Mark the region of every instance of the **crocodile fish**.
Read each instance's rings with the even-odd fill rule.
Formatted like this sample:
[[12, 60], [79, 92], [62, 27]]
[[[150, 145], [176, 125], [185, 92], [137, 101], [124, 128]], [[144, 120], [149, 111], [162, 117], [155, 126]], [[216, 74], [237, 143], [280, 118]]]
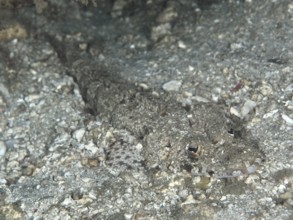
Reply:
[[150, 170], [152, 169], [177, 172], [183, 169], [207, 175], [215, 175], [222, 177], [248, 173], [254, 171], [254, 165], [264, 159], [256, 141], [253, 140], [240, 121], [229, 115], [223, 106], [213, 103], [194, 102], [188, 106], [184, 106], [171, 95], [163, 92], [155, 92], [149, 89], [143, 89], [119, 76], [118, 70], [113, 71], [94, 60], [86, 54], [81, 54], [73, 45], [60, 49], [53, 43], [61, 59], [66, 65], [67, 71], [76, 81], [84, 99], [92, 113], [111, 125], [114, 130], [113, 134], [114, 138], [105, 149], [107, 153], [106, 164], [119, 168], [128, 169], [136, 168]]

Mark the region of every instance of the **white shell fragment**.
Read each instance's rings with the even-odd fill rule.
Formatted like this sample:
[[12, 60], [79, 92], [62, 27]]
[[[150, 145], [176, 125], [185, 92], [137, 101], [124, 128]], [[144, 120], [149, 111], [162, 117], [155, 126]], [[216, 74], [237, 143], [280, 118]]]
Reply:
[[145, 90], [149, 89], [149, 86], [148, 85], [144, 83], [140, 83], [139, 86], [141, 88]]
[[77, 129], [79, 130], [74, 131], [73, 136], [73, 138], [77, 140], [79, 143], [81, 141], [85, 133], [85, 129], [81, 128], [82, 129]]
[[231, 107], [230, 110], [230, 114], [237, 116], [237, 117], [241, 118], [241, 114], [240, 113], [235, 107]]
[[187, 47], [184, 42], [180, 40], [179, 42], [178, 40], [178, 47], [182, 49], [186, 49]]
[[84, 146], [84, 148], [92, 153], [93, 155], [97, 153], [98, 151], [99, 153], [99, 148], [92, 142], [90, 142]]
[[284, 114], [282, 114], [282, 119], [286, 122], [288, 126], [293, 126], [293, 119], [292, 119], [288, 116]]
[[265, 114], [263, 116], [264, 119], [273, 117], [276, 113], [278, 113], [279, 110], [277, 109], [273, 110], [272, 111]]
[[241, 109], [241, 114], [242, 118], [246, 117], [256, 106], [256, 102], [255, 102], [251, 100], [247, 100], [244, 104], [242, 108]]
[[287, 109], [292, 110], [293, 110], [293, 100], [289, 100], [285, 102], [285, 105]]
[[193, 71], [194, 71], [194, 67], [190, 65], [189, 64], [188, 69], [190, 72]]
[[0, 141], [0, 158], [4, 157], [6, 152], [6, 147], [4, 142], [2, 141]]
[[163, 89], [166, 91], [179, 91], [180, 88], [182, 84], [182, 81], [178, 80], [172, 80], [168, 82], [163, 85]]
[[181, 208], [182, 207], [186, 205], [195, 204], [196, 202], [196, 201], [192, 195], [189, 195], [185, 201], [181, 204]]
[[192, 96], [192, 100], [194, 100], [200, 102], [206, 103], [211, 102], [209, 100], [201, 96], [197, 96], [197, 95], [193, 97]]
[[271, 85], [269, 83], [263, 82], [261, 87], [260, 91], [264, 96], [268, 96], [272, 94], [273, 94], [273, 89]]

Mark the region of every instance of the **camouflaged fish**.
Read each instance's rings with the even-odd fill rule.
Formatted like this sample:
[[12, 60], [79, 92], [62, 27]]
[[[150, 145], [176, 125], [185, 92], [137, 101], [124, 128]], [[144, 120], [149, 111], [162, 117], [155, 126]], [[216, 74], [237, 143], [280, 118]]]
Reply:
[[64, 55], [59, 48], [59, 56], [67, 65], [67, 70], [76, 81], [81, 91], [83, 98], [93, 113], [112, 126], [112, 138], [104, 148], [107, 153], [106, 164], [123, 169], [136, 169], [169, 171], [176, 172], [184, 169], [190, 172], [195, 172], [201, 175], [212, 175], [220, 177], [235, 176], [254, 172], [259, 162], [264, 158], [256, 142], [252, 140], [238, 120], [233, 119], [224, 111], [222, 106], [216, 104], [195, 102], [191, 105], [184, 107], [169, 94], [145, 90], [123, 79], [118, 72], [114, 73], [87, 55], [78, 54], [77, 49], [72, 46], [68, 46]]

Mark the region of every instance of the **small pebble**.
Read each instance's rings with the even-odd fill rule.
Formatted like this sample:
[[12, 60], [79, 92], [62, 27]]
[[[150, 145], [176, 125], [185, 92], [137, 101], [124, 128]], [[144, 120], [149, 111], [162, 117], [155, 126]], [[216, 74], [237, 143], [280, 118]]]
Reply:
[[281, 184], [278, 188], [278, 192], [281, 194], [285, 193], [287, 188], [286, 187], [286, 186], [282, 184], [282, 186]]
[[255, 102], [251, 100], [247, 100], [244, 104], [242, 108], [241, 109], [241, 114], [242, 118], [246, 117], [256, 106], [256, 102]]
[[99, 148], [92, 142], [91, 142], [83, 147], [85, 148], [85, 149], [89, 151], [91, 151], [92, 154], [96, 154], [99, 150]]
[[32, 94], [28, 95], [25, 99], [26, 100], [24, 101], [31, 102], [40, 98], [40, 95], [36, 94]]
[[4, 142], [2, 141], [0, 141], [0, 158], [4, 157], [6, 152], [6, 146]]
[[241, 114], [240, 113], [235, 107], [231, 107], [230, 110], [230, 114], [237, 116], [239, 118], [241, 118]]
[[272, 111], [265, 114], [263, 116], [264, 119], [273, 117], [279, 110], [277, 109], [273, 110]]
[[200, 102], [206, 103], [211, 102], [209, 100], [203, 97], [199, 96], [195, 95], [197, 96], [192, 97], [192, 101], [193, 100]]
[[3, 178], [0, 178], [0, 184], [3, 185], [7, 183], [7, 180]]
[[260, 178], [259, 179], [258, 175], [250, 175], [246, 178], [245, 183], [248, 184], [252, 184], [258, 182]]
[[158, 41], [158, 39], [159, 39], [166, 35], [170, 34], [171, 28], [171, 24], [169, 23], [163, 23], [165, 24], [161, 24], [157, 26], [152, 27], [151, 35], [151, 39], [154, 41]]
[[189, 192], [188, 191], [187, 189], [183, 189], [185, 190], [181, 190], [179, 193], [179, 196], [182, 198], [186, 198], [187, 197]]
[[116, 0], [113, 5], [111, 15], [114, 19], [115, 18], [122, 15], [122, 12], [124, 8], [129, 3], [125, 0]]
[[185, 91], [184, 94], [183, 92], [184, 97], [192, 97], [193, 94], [190, 92]]
[[262, 198], [258, 200], [259, 204], [263, 205], [267, 205], [272, 204], [270, 203], [274, 200], [270, 197], [266, 197]]
[[166, 7], [158, 16], [156, 20], [158, 21], [156, 22], [162, 23], [171, 22], [178, 17], [178, 13], [176, 12], [176, 8], [175, 4], [171, 1], [167, 3]]
[[124, 214], [125, 219], [128, 219], [126, 220], [130, 219], [129, 220], [134, 218], [131, 217], [134, 215], [130, 214], [126, 213], [127, 214]]
[[184, 42], [180, 40], [179, 42], [178, 40], [178, 47], [182, 49], [186, 49], [187, 47], [184, 43]]
[[65, 206], [68, 206], [74, 204], [74, 200], [70, 197], [65, 199], [64, 200], [61, 204]]
[[163, 89], [166, 91], [179, 91], [180, 88], [182, 84], [182, 81], [178, 80], [172, 80], [168, 82], [163, 85]]
[[152, 95], [155, 97], [159, 97], [160, 96], [158, 92], [154, 91], [152, 91]]
[[293, 197], [293, 193], [291, 192], [286, 192], [282, 194], [281, 193], [280, 198], [288, 200], [288, 199], [292, 199]]
[[240, 43], [232, 43], [230, 47], [231, 47], [232, 50], [235, 50], [240, 49], [244, 46]]
[[189, 195], [185, 201], [185, 203], [184, 201], [181, 205], [181, 207], [186, 205], [195, 204], [196, 202], [196, 201], [192, 195]]
[[9, 99], [10, 95], [8, 88], [4, 85], [5, 84], [0, 83], [0, 94], [2, 95], [7, 99]]
[[224, 201], [227, 200], [227, 196], [222, 196], [220, 199], [220, 201]]
[[81, 141], [85, 133], [85, 129], [83, 128], [79, 129], [75, 131], [74, 130], [73, 137], [74, 138], [79, 142]]
[[148, 85], [144, 83], [140, 83], [139, 86], [140, 87], [145, 90], [148, 90], [149, 88], [149, 86]]
[[273, 89], [271, 85], [267, 83], [263, 82], [263, 84], [260, 91], [262, 94], [262, 95], [267, 96], [271, 95], [272, 93], [273, 95]]
[[284, 114], [282, 114], [282, 119], [286, 122], [288, 126], [293, 126], [293, 119], [288, 116]]
[[293, 100], [289, 100], [291, 101], [286, 101], [285, 105], [287, 109], [292, 110], [293, 110]]
[[252, 165], [247, 167], [247, 172], [248, 174], [252, 174], [256, 172], [257, 168], [255, 165]]
[[84, 51], [85, 50], [86, 50], [88, 46], [87, 43], [80, 43], [79, 45], [79, 49]]
[[143, 146], [141, 143], [139, 143], [133, 147], [139, 152], [142, 150]]

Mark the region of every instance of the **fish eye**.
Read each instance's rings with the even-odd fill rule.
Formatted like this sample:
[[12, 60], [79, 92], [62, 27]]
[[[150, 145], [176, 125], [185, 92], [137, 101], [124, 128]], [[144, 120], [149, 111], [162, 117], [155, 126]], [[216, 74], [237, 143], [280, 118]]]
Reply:
[[203, 151], [201, 145], [198, 145], [193, 144], [189, 145], [186, 149], [189, 157], [195, 159], [196, 159], [201, 156]]
[[230, 128], [228, 131], [229, 134], [234, 135], [234, 129]]
[[198, 147], [194, 146], [189, 146], [188, 148], [188, 152], [189, 151], [193, 153], [196, 153], [198, 151]]

